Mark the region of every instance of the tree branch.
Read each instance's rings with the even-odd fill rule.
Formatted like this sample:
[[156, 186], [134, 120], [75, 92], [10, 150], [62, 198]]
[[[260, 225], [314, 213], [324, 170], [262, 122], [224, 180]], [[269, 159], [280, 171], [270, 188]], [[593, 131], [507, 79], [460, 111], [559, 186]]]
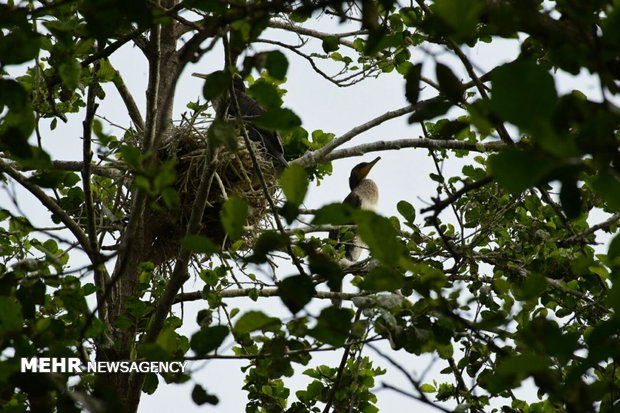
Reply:
[[32, 194], [50, 211], [60, 219], [73, 234], [80, 245], [87, 253], [90, 256], [92, 252], [90, 246], [90, 241], [86, 235], [75, 221], [52, 199], [38, 186], [29, 181], [29, 179], [10, 166], [7, 162], [0, 158], [0, 170], [6, 173]]
[[414, 111], [422, 105], [426, 105], [431, 102], [440, 101], [444, 98], [438, 96], [418, 103], [414, 105], [409, 105], [396, 110], [387, 112], [363, 124], [357, 126], [328, 143], [323, 147], [317, 150], [307, 153], [293, 162], [299, 162], [303, 166], [316, 164], [322, 162], [326, 156], [336, 148], [349, 141], [358, 135], [389, 120], [396, 118]]
[[[233, 298], [248, 297], [251, 295], [255, 295], [262, 298], [279, 296], [279, 288], [271, 287], [262, 289], [252, 288], [247, 288], [227, 290], [218, 291], [217, 295], [222, 298]], [[314, 298], [321, 299], [332, 299], [336, 298], [344, 300], [350, 300], [354, 298], [368, 295], [364, 293], [349, 293], [325, 291], [317, 291], [314, 296]], [[202, 291], [195, 291], [193, 292], [183, 293], [177, 294], [174, 300], [174, 304], [191, 301], [204, 300], [204, 296]]]

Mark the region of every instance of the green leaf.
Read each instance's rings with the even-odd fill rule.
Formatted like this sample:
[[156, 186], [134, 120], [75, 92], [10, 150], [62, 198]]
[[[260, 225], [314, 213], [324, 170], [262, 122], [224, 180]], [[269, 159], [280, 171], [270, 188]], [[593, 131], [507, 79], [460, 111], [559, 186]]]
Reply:
[[267, 331], [277, 331], [281, 324], [281, 320], [277, 318], [268, 316], [260, 311], [249, 311], [241, 316], [234, 325], [233, 330], [233, 334], [242, 335], [258, 330]]
[[267, 110], [254, 121], [257, 125], [266, 129], [285, 131], [301, 126], [301, 120], [292, 110], [285, 108], [273, 108]]
[[351, 329], [353, 312], [349, 309], [344, 308], [326, 307], [321, 313], [317, 321], [317, 325], [308, 333], [313, 337], [324, 343], [336, 346], [340, 346], [344, 344], [348, 337]]
[[248, 213], [248, 206], [246, 201], [236, 196], [231, 196], [223, 205], [220, 215], [221, 221], [224, 228], [229, 237], [233, 240], [239, 239], [243, 232], [243, 228], [247, 221]]
[[532, 132], [541, 130], [543, 124], [548, 123], [554, 111], [557, 100], [557, 94], [553, 78], [546, 69], [531, 61], [519, 60], [501, 66], [492, 72], [492, 96], [491, 101], [493, 109], [506, 120], [516, 125]]
[[498, 183], [508, 191], [512, 193], [519, 193], [531, 187], [544, 182], [545, 178], [554, 167], [554, 163], [551, 160], [536, 153], [523, 151], [515, 149], [507, 149], [498, 154], [490, 156], [488, 162], [491, 174], [494, 176]]
[[282, 99], [279, 94], [277, 88], [272, 84], [262, 79], [259, 79], [251, 85], [248, 89], [248, 94], [255, 99], [262, 107], [267, 109], [272, 108], [279, 108], [282, 104]]
[[147, 373], [145, 376], [144, 383], [142, 389], [143, 392], [150, 395], [154, 394], [158, 387], [159, 382], [157, 374], [153, 373]]
[[593, 179], [590, 185], [604, 200], [608, 209], [612, 211], [620, 211], [620, 180], [616, 174], [601, 172]]
[[8, 334], [19, 332], [22, 328], [24, 321], [22, 315], [21, 305], [13, 297], [0, 296], [0, 338], [4, 338]]
[[360, 288], [366, 291], [374, 292], [387, 291], [394, 291], [404, 286], [405, 278], [403, 274], [395, 270], [382, 266], [371, 269], [360, 283]]
[[282, 190], [288, 201], [297, 207], [302, 204], [305, 198], [309, 184], [308, 180], [308, 176], [304, 168], [298, 164], [291, 164], [282, 174], [280, 178], [280, 182]]
[[410, 67], [405, 77], [405, 96], [407, 100], [412, 104], [416, 104], [418, 101], [420, 89], [420, 82], [422, 66], [421, 62]]
[[401, 256], [402, 246], [397, 237], [398, 233], [388, 218], [380, 216], [372, 211], [355, 211], [354, 215], [357, 226], [357, 230], [364, 242], [368, 245], [371, 255], [376, 259], [387, 265], [395, 265]]
[[440, 63], [436, 63], [436, 74], [441, 92], [454, 103], [462, 101], [464, 88], [460, 80], [452, 71], [449, 67]]
[[484, 7], [483, 3], [479, 0], [461, 0], [457, 1], [449, 0], [435, 0], [431, 6], [432, 11], [453, 29], [458, 37], [469, 37], [474, 34], [480, 18], [480, 14]]
[[215, 243], [205, 236], [201, 235], [188, 235], [181, 240], [182, 247], [194, 253], [208, 254], [212, 254], [218, 251], [218, 249]]
[[424, 393], [434, 393], [437, 391], [435, 387], [432, 385], [427, 383], [423, 383], [425, 384], [420, 385], [419, 389]]
[[203, 88], [203, 96], [208, 100], [212, 100], [225, 93], [230, 86], [231, 82], [230, 74], [225, 71], [219, 70], [211, 73], [206, 77]]
[[219, 348], [229, 334], [229, 330], [227, 326], [223, 325], [217, 325], [204, 328], [192, 335], [190, 342], [190, 347], [196, 354], [199, 357], [203, 356]]
[[312, 225], [324, 225], [328, 224], [341, 225], [348, 225], [352, 223], [352, 215], [353, 209], [348, 205], [341, 203], [332, 203], [334, 204], [329, 204], [318, 209], [315, 213], [314, 219], [312, 221]]
[[406, 201], [402, 200], [397, 203], [397, 209], [398, 211], [408, 223], [413, 223], [415, 219], [416, 214], [415, 209], [412, 204]]
[[222, 120], [216, 120], [210, 126], [207, 133], [207, 138], [210, 144], [210, 149], [212, 150], [219, 146], [224, 146], [231, 151], [235, 151], [237, 148], [237, 132], [231, 124]]
[[219, 403], [219, 400], [217, 396], [210, 394], [200, 385], [196, 384], [193, 389], [191, 396], [193, 401], [198, 405], [202, 405], [206, 403], [208, 404], [215, 405]]
[[63, 84], [69, 89], [72, 90], [76, 89], [79, 85], [81, 73], [82, 68], [79, 62], [75, 59], [69, 59], [61, 63], [58, 67], [58, 71]]
[[266, 54], [266, 62], [265, 67], [267, 71], [271, 77], [277, 80], [284, 80], [287, 72], [289, 63], [287, 59], [283, 53], [279, 51], [271, 51]]
[[581, 214], [582, 204], [581, 192], [578, 187], [577, 178], [567, 179], [563, 180], [560, 195], [560, 201], [563, 209], [568, 219], [575, 219]]
[[297, 275], [295, 276], [287, 277], [278, 284], [278, 293], [283, 302], [292, 313], [295, 314], [304, 308], [305, 305], [310, 302], [316, 292], [313, 281], [310, 277], [303, 275]]
[[329, 36], [324, 38], [322, 43], [322, 47], [325, 53], [329, 53], [338, 50], [339, 46], [338, 38], [335, 36]]
[[419, 107], [416, 112], [411, 115], [408, 119], [408, 123], [413, 123], [420, 122], [426, 120], [430, 120], [446, 113], [453, 105], [452, 103], [447, 101], [441, 100], [440, 101], [434, 100], [430, 100], [432, 101], [427, 101], [419, 105]]
[[259, 263], [263, 263], [267, 261], [267, 254], [272, 251], [283, 249], [286, 245], [289, 239], [277, 231], [265, 231], [259, 238], [254, 246], [253, 254], [248, 259], [249, 262]]

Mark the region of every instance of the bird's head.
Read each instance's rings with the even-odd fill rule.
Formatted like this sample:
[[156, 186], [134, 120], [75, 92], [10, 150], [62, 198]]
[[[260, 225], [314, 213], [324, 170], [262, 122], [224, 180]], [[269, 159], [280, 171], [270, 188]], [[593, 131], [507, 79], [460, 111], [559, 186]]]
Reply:
[[357, 165], [352, 169], [349, 180], [350, 189], [354, 189], [368, 174], [373, 167], [382, 157], [376, 157], [373, 161], [369, 162], [364, 162]]

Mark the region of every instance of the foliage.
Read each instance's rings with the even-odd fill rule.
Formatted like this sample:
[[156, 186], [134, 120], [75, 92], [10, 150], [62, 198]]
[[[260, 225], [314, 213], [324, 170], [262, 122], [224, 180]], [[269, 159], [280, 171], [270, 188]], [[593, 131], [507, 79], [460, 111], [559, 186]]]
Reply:
[[[445, 411], [565, 412], [616, 411], [620, 390], [617, 368], [620, 354], [620, 234], [620, 108], [620, 4], [616, 1], [417, 0], [405, 6], [390, 0], [338, 1], [192, 1], [32, 0], [0, 4], [0, 169], [4, 194], [0, 211], [0, 401], [2, 411], [137, 411], [141, 392], [152, 394], [163, 381], [153, 374], [19, 374], [21, 357], [79, 357], [83, 360], [192, 360], [219, 357], [231, 339], [235, 345], [226, 355], [243, 359], [248, 412], [377, 411], [378, 388], [395, 388], [377, 379], [389, 369], [405, 373], [411, 387], [394, 389], [410, 398]], [[400, 215], [389, 217], [336, 204], [319, 207], [311, 219], [300, 219], [309, 185], [331, 174], [333, 160], [374, 151], [427, 149], [436, 169], [425, 178], [437, 186], [428, 206], [420, 209], [404, 199], [395, 206]], [[403, 77], [402, 95], [411, 105], [379, 116], [337, 137], [328, 131], [304, 129], [300, 115], [286, 106], [286, 76], [291, 55], [301, 56], [322, 79], [344, 88], [391, 72]], [[148, 236], [161, 210], [176, 215], [179, 207], [175, 159], [160, 159], [160, 141], [170, 134], [177, 81], [185, 69], [202, 58], [219, 59], [214, 46], [223, 46], [226, 61], [204, 78], [204, 100], [188, 103], [191, 121], [211, 125], [188, 219], [177, 223], [182, 234], [169, 262], [156, 262]], [[219, 181], [212, 167], [221, 149], [233, 150], [249, 125], [280, 133], [290, 165], [278, 179], [285, 201], [274, 200], [259, 169], [247, 172], [269, 200], [273, 226], [253, 220], [248, 201], [230, 189], [220, 204], [207, 203], [208, 189]], [[140, 112], [123, 77], [109, 60], [124, 44], [134, 44], [148, 59], [147, 110]], [[343, 144], [387, 120], [405, 116], [422, 138], [379, 142], [342, 149]], [[228, 118], [216, 103], [230, 97], [236, 75], [250, 82], [248, 92], [264, 110], [256, 119]], [[96, 116], [99, 101], [107, 99], [112, 86], [124, 101], [132, 123], [121, 137], [109, 135]], [[79, 116], [84, 132], [60, 144], [83, 146], [81, 162], [53, 159], [47, 151], [56, 144], [46, 130]], [[502, 41], [518, 43], [520, 53], [484, 74], [466, 51]], [[351, 240], [355, 231], [368, 246], [370, 259], [343, 268], [339, 243], [314, 234], [343, 227], [341, 241]], [[225, 301], [235, 296], [281, 300], [293, 315], [285, 320], [262, 309], [240, 312]], [[442, 362], [441, 381], [426, 382], [396, 355], [432, 355]], [[55, 228], [39, 228], [21, 207], [26, 201], [12, 192], [16, 184], [32, 195]], [[560, 91], [558, 77], [586, 73], [598, 82], [600, 91]], [[194, 299], [203, 303], [192, 334], [184, 335], [176, 304]], [[197, 405], [219, 403], [192, 375], [163, 374], [165, 383], [195, 381], [191, 397]], [[297, 270], [291, 277], [275, 272], [267, 282], [253, 272], [256, 264], [267, 269], [283, 253]], [[318, 16], [337, 18], [355, 31], [324, 33], [311, 28]], [[342, 351], [341, 366], [311, 365], [315, 351]], [[351, 299], [355, 311], [334, 305], [316, 312], [310, 303], [319, 298]], [[262, 38], [266, 30], [293, 32], [303, 41], [296, 45]], [[311, 382], [296, 393], [289, 388], [288, 379], [303, 372]], [[532, 378], [538, 395], [524, 398], [515, 390]], [[351, 274], [359, 293], [341, 293], [342, 278]], [[203, 287], [194, 292], [180, 292], [194, 273]], [[222, 234], [212, 240], [199, 231], [206, 222]], [[464, 167], [452, 176], [441, 167], [458, 162]]]

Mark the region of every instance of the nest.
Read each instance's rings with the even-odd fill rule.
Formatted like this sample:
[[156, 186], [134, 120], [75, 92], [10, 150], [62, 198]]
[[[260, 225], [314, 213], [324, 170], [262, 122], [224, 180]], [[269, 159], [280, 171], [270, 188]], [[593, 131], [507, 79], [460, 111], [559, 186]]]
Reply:
[[[175, 127], [162, 142], [157, 152], [158, 161], [174, 160], [177, 178], [174, 187], [179, 197], [179, 207], [173, 209], [162, 207], [156, 199], [148, 208], [145, 223], [145, 244], [150, 247], [150, 260], [159, 265], [176, 257], [190, 217], [200, 182], [200, 178], [207, 159], [207, 129], [189, 125]], [[245, 200], [249, 207], [248, 220], [246, 224], [259, 230], [266, 221], [269, 210], [269, 205], [260, 181], [253, 164], [250, 153], [243, 137], [239, 137], [237, 147], [234, 151], [224, 147], [218, 152], [214, 172], [210, 178], [206, 208], [203, 214], [201, 229], [199, 233], [207, 237], [223, 248], [229, 243], [220, 221], [220, 213], [223, 203], [230, 197], [234, 195]], [[274, 167], [270, 156], [264, 152], [262, 145], [256, 142], [250, 142], [265, 180], [270, 197], [274, 197], [277, 191], [278, 169]], [[244, 245], [251, 245], [257, 231], [246, 231]]]

